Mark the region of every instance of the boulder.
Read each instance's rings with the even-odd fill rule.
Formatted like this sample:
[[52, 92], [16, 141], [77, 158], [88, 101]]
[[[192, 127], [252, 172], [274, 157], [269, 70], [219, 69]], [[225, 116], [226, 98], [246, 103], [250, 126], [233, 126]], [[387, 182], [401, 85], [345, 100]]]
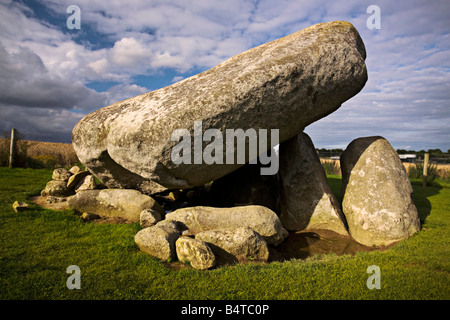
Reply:
[[178, 224], [174, 222], [166, 223], [168, 222], [160, 221], [163, 222], [141, 230], [135, 235], [134, 239], [140, 250], [162, 260], [176, 259], [176, 250], [175, 243], [181, 234]]
[[91, 213], [88, 213], [84, 212], [83, 214], [82, 212], [81, 218], [86, 221], [91, 221], [102, 218], [99, 215]]
[[65, 197], [73, 194], [74, 192], [73, 188], [67, 187], [67, 182], [63, 180], [52, 180], [47, 183], [45, 188], [41, 191], [41, 196], [45, 197], [48, 196]]
[[269, 258], [269, 249], [267, 244], [263, 237], [248, 227], [240, 227], [242, 228], [228, 229], [219, 229], [206, 231], [196, 234], [195, 239], [204, 241], [211, 247], [220, 265], [236, 262], [243, 262], [252, 261], [267, 262]]
[[[255, 130], [259, 142], [274, 129], [278, 130], [279, 140], [259, 144], [258, 155], [280, 142], [287, 140], [303, 131], [306, 126], [338, 109], [341, 104], [359, 92], [367, 80], [365, 61], [366, 54], [363, 42], [357, 30], [348, 22], [336, 21], [317, 24], [290, 35], [254, 48], [233, 57], [211, 69], [166, 87], [119, 102], [92, 112], [79, 121], [73, 130], [72, 139], [74, 148], [80, 161], [109, 188], [124, 188], [137, 189], [147, 194], [152, 194], [168, 189], [186, 189], [213, 181], [237, 169], [250, 160], [246, 151], [244, 162], [226, 161], [226, 138], [214, 142], [224, 151], [218, 160], [208, 164], [204, 161], [196, 161], [210, 140], [203, 135], [207, 129], [216, 129], [215, 133], [226, 135], [226, 130]], [[186, 141], [190, 146], [193, 140], [200, 141], [190, 150], [201, 148], [199, 152], [187, 154], [191, 161], [173, 162], [172, 155], [180, 143], [180, 132], [187, 135]], [[246, 138], [244, 145], [248, 151], [249, 142]]]
[[190, 265], [190, 266], [196, 269], [205, 270], [214, 267], [216, 263], [216, 259], [214, 254], [210, 247], [203, 241], [184, 236], [182, 236], [176, 240], [176, 253], [179, 261], [186, 263], [187, 261]]
[[92, 190], [96, 189], [97, 186], [96, 185], [95, 179], [93, 175], [88, 175], [86, 176], [78, 182], [74, 189], [76, 193], [77, 192], [88, 190]]
[[154, 225], [160, 221], [162, 220], [162, 218], [161, 213], [152, 209], [144, 209], [140, 214], [140, 225], [144, 227], [149, 227]]
[[68, 180], [72, 175], [72, 173], [71, 172], [64, 168], [58, 168], [54, 170], [52, 174], [52, 180], [64, 181], [68, 181]]
[[280, 144], [280, 177], [281, 185], [280, 206], [281, 210], [280, 219], [285, 228], [292, 231], [298, 231], [306, 229], [323, 229], [330, 230], [343, 235], [348, 235], [345, 218], [340, 208], [340, 205], [328, 184], [327, 177], [310, 137], [307, 134], [303, 133]]
[[350, 234], [358, 242], [365, 245], [387, 245], [409, 237], [420, 230], [420, 223], [417, 210], [412, 199], [413, 190], [404, 167], [396, 152], [385, 138], [376, 136], [356, 139], [350, 143], [341, 156], [341, 166], [343, 178], [343, 211], [347, 220]]
[[70, 172], [74, 175], [82, 171], [80, 167], [78, 166], [74, 166], [70, 168], [69, 171]]
[[29, 208], [28, 204], [24, 202], [15, 201], [12, 206], [15, 213], [23, 212]]
[[127, 220], [131, 222], [138, 222], [140, 219], [140, 213], [145, 209], [152, 209], [164, 215], [164, 211], [158, 203], [151, 197], [143, 194], [136, 190], [122, 189], [105, 189], [103, 190], [87, 190], [79, 192], [75, 195], [68, 198], [68, 204], [69, 208], [82, 212], [94, 213], [103, 217], [119, 217]]
[[191, 234], [196, 234], [203, 231], [226, 228], [231, 228], [248, 227], [259, 233], [265, 239], [268, 244], [275, 246], [279, 244], [288, 236], [288, 232], [283, 227], [277, 215], [271, 210], [265, 207], [256, 205], [242, 206], [230, 208], [220, 208], [201, 206], [184, 208], [178, 209], [166, 215], [166, 220], [170, 220], [182, 222], [189, 230]]
[[90, 172], [88, 171], [81, 171], [73, 175], [69, 178], [67, 182], [67, 186], [70, 188], [75, 188], [86, 176], [90, 175]]

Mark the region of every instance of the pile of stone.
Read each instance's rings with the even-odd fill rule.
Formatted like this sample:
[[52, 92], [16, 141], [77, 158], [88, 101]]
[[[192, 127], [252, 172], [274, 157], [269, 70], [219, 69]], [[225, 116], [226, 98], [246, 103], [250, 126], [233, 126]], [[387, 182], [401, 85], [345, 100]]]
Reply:
[[92, 190], [98, 188], [94, 177], [88, 170], [82, 171], [79, 166], [74, 166], [70, 169], [60, 168], [55, 169], [52, 174], [52, 180], [47, 183], [45, 187], [41, 192], [41, 196], [46, 198], [48, 203], [53, 203], [65, 201], [67, 197], [84, 190]]
[[[303, 131], [306, 126], [331, 113], [363, 88], [367, 79], [365, 47], [356, 29], [348, 22], [337, 21], [315, 25], [288, 36], [252, 49], [236, 56], [207, 71], [164, 88], [107, 106], [84, 117], [73, 129], [73, 145], [79, 159], [109, 189], [101, 190], [83, 190], [88, 175], [83, 177], [83, 182], [70, 182], [71, 174], [60, 170], [42, 193], [47, 195], [60, 196], [78, 192], [69, 199], [69, 206], [79, 211], [102, 216], [118, 216], [133, 222], [140, 221], [145, 228], [136, 234], [135, 241], [141, 250], [161, 259], [176, 259], [189, 262], [194, 268], [207, 269], [225, 262], [267, 261], [269, 253], [268, 246], [278, 246], [288, 235], [288, 231], [323, 229], [349, 236], [366, 245], [386, 245], [406, 238], [420, 230], [419, 218], [411, 196], [412, 189], [405, 171], [395, 152], [387, 141], [380, 137], [361, 138], [352, 142], [342, 156], [343, 186], [343, 207], [332, 193], [312, 141]], [[204, 135], [198, 144], [198, 122], [202, 134], [211, 128], [223, 132], [228, 129], [255, 129], [279, 130], [279, 172], [273, 176], [261, 176], [246, 154], [245, 162], [228, 163], [226, 152], [215, 154], [215, 163], [198, 160], [198, 146], [203, 150], [208, 145]], [[173, 162], [173, 150], [179, 141], [173, 140], [173, 133], [182, 129], [194, 139], [193, 157], [184, 162]], [[190, 201], [198, 195], [197, 190], [213, 181], [212, 187], [207, 192], [213, 205], [180, 204], [180, 193]], [[270, 139], [265, 143], [259, 143], [259, 155], [269, 152], [274, 145]], [[177, 205], [171, 208], [154, 200], [172, 198]], [[245, 143], [245, 150], [249, 150], [249, 138]]]
[[143, 229], [136, 234], [135, 241], [141, 250], [161, 259], [166, 260], [170, 259], [185, 262], [189, 262], [192, 267], [199, 269], [207, 269], [217, 266], [249, 261], [267, 262], [269, 258], [269, 245], [277, 246], [288, 236], [287, 230], [283, 228], [277, 215], [269, 209], [262, 206], [253, 205], [227, 208], [202, 207], [202, 206], [178, 209], [166, 215], [165, 219], [152, 226]]

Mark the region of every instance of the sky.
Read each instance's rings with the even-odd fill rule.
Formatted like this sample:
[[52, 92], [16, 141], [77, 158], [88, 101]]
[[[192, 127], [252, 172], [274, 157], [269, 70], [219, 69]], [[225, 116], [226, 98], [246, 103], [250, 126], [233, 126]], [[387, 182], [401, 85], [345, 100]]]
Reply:
[[[360, 137], [378, 135], [385, 137], [395, 149], [424, 150], [439, 148], [444, 151], [450, 150], [450, 1], [322, 0], [307, 1], [303, 0], [193, 0], [156, 1], [136, 0], [123, 1], [73, 0], [0, 0], [0, 132], [8, 132], [14, 127], [31, 140], [70, 142], [73, 127], [86, 114], [112, 103], [161, 88], [206, 70], [241, 52], [292, 33], [317, 23], [342, 20], [352, 23], [360, 33], [366, 47], [367, 57], [368, 80], [362, 91], [346, 102], [334, 113], [306, 127], [305, 132], [309, 134], [317, 148], [344, 148], [353, 140]], [[74, 11], [66, 11], [71, 4], [80, 8], [80, 29], [72, 28]], [[380, 28], [371, 28], [375, 12], [367, 9], [373, 4], [379, 7]]]

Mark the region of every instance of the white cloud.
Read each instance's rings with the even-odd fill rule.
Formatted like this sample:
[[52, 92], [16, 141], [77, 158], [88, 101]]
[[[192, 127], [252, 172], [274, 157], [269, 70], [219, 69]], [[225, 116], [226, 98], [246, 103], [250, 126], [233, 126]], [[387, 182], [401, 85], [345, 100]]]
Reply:
[[61, 77], [49, 71], [38, 55], [37, 55], [29, 49], [20, 47], [17, 52], [11, 53], [6, 50], [0, 41], [0, 73], [7, 76], [0, 77], [0, 103], [28, 107], [45, 107], [55, 109], [75, 109], [88, 110], [103, 105], [105, 98], [103, 95], [85, 87], [81, 81]]
[[184, 79], [184, 77], [182, 76], [176, 76], [172, 78], [171, 82], [174, 83], [178, 82]]
[[70, 142], [72, 129], [75, 125], [85, 114], [59, 109], [37, 108], [32, 108], [17, 106], [13, 106], [0, 104], [0, 113], [4, 119], [0, 123], [0, 132], [10, 132], [11, 128], [16, 128], [30, 140], [41, 140], [53, 142]]
[[150, 91], [147, 88], [133, 84], [119, 84], [108, 89], [105, 93], [107, 97], [107, 103], [105, 104], [109, 105], [119, 101], [145, 93]]

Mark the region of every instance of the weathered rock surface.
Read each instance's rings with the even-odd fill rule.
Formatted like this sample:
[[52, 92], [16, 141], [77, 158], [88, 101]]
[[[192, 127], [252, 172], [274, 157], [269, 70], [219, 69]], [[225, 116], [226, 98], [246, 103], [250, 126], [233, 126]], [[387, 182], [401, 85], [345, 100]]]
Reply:
[[134, 239], [140, 250], [160, 259], [165, 260], [172, 259], [176, 259], [176, 250], [175, 243], [181, 234], [181, 230], [178, 229], [178, 225], [174, 222], [169, 223], [163, 221], [153, 226], [141, 230], [135, 235]]
[[333, 231], [340, 234], [348, 235], [345, 218], [340, 208], [340, 206], [328, 184], [326, 175], [311, 139], [307, 134], [303, 133], [294, 137], [280, 145], [280, 174], [281, 188], [280, 205], [281, 211], [280, 220], [285, 228], [292, 231], [298, 231], [306, 229], [324, 229]]
[[96, 189], [97, 186], [93, 175], [88, 175], [86, 176], [78, 182], [74, 189], [76, 193], [77, 192], [88, 190], [92, 190]]
[[164, 214], [164, 212], [160, 205], [151, 197], [143, 194], [136, 190], [122, 189], [105, 189], [103, 190], [88, 190], [79, 192], [75, 195], [68, 198], [68, 207], [81, 212], [93, 213], [105, 217], [119, 217], [132, 222], [138, 222], [140, 219], [140, 213], [145, 209], [151, 209]]
[[283, 227], [277, 215], [272, 211], [266, 207], [255, 205], [244, 206], [229, 208], [220, 208], [200, 206], [179, 209], [166, 215], [166, 220], [180, 221], [189, 228], [190, 233], [195, 234], [203, 231], [226, 228], [231, 228], [248, 227], [259, 233], [265, 239], [267, 243], [275, 246], [282, 242], [289, 234]]
[[140, 214], [140, 225], [144, 227], [149, 227], [154, 225], [160, 221], [162, 220], [161, 212], [151, 209], [144, 209]]
[[67, 186], [70, 188], [75, 188], [86, 176], [90, 175], [90, 172], [88, 171], [79, 171], [70, 177], [67, 182]]
[[184, 262], [188, 262], [192, 267], [196, 269], [205, 270], [214, 267], [216, 263], [216, 259], [214, 254], [210, 247], [203, 241], [184, 236], [182, 236], [176, 240], [176, 253], [179, 261]]
[[197, 239], [206, 242], [212, 249], [217, 259], [220, 264], [227, 264], [237, 262], [255, 261], [264, 262], [268, 261], [269, 257], [269, 249], [267, 244], [263, 237], [248, 227], [240, 227], [242, 228], [228, 229], [223, 229], [211, 230], [198, 233], [195, 237]]
[[[279, 129], [279, 141], [284, 141], [300, 133], [306, 126], [338, 109], [341, 104], [359, 92], [367, 81], [367, 73], [364, 61], [366, 56], [364, 45], [356, 29], [348, 22], [338, 21], [317, 24], [288, 36], [257, 47], [235, 56], [209, 70], [164, 88], [116, 103], [89, 114], [76, 125], [73, 131], [73, 145], [80, 161], [109, 188], [135, 188], [149, 194], [169, 189], [187, 188], [202, 185], [225, 175], [239, 168], [243, 164], [227, 164], [223, 151], [223, 164], [174, 164], [171, 158], [172, 149], [180, 142], [171, 140], [172, 134], [176, 129], [186, 129], [193, 137], [194, 121], [203, 121], [202, 133], [211, 128], [219, 130], [225, 136], [225, 129], [269, 129]], [[270, 145], [259, 149], [259, 153], [266, 151]], [[204, 140], [203, 147], [209, 144]]]
[[58, 168], [54, 170], [52, 174], [52, 180], [68, 181], [68, 180], [72, 174], [70, 171], [63, 168]]
[[407, 238], [420, 230], [420, 223], [417, 210], [412, 199], [412, 188], [405, 169], [396, 152], [385, 138], [379, 136], [360, 138], [352, 141], [341, 156], [341, 166], [343, 178], [343, 189], [344, 193], [343, 210], [347, 220], [350, 233], [355, 240], [366, 245], [386, 245]]
[[69, 171], [70, 172], [74, 175], [82, 171], [80, 167], [78, 166], [74, 166], [70, 168]]
[[74, 192], [73, 188], [67, 187], [67, 182], [63, 180], [52, 180], [47, 183], [45, 188], [41, 191], [41, 196], [45, 197], [46, 196], [66, 197], [74, 193]]

